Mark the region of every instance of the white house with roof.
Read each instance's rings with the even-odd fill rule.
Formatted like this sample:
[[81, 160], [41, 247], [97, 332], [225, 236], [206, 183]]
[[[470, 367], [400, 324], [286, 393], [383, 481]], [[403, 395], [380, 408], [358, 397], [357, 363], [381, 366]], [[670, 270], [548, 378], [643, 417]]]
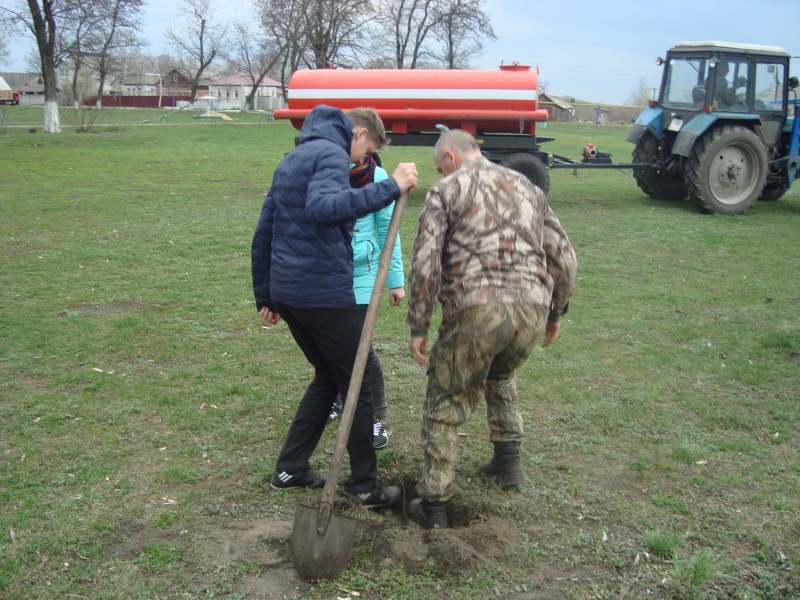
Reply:
[[[221, 110], [239, 110], [252, 88], [252, 80], [248, 75], [241, 73], [237, 74], [225, 75], [213, 80], [209, 84], [209, 94], [217, 98], [214, 102], [214, 108]], [[286, 106], [283, 92], [280, 82], [265, 76], [257, 90], [251, 108], [263, 110], [272, 110]]]
[[122, 81], [121, 86], [121, 90], [124, 95], [139, 96], [149, 96], [158, 95], [159, 91], [160, 76], [148, 74], [132, 74]]

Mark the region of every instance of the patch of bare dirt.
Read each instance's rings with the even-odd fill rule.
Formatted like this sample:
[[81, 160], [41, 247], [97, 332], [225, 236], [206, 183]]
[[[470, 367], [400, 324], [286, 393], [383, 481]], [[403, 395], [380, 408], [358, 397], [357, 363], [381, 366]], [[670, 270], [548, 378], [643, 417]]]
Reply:
[[174, 542], [180, 533], [156, 528], [144, 523], [129, 523], [120, 528], [111, 538], [111, 542], [115, 555], [124, 560], [131, 560], [136, 558], [145, 548], [154, 544]]
[[[538, 519], [548, 510], [521, 492], [504, 492], [492, 486], [475, 486], [456, 495], [448, 504], [449, 530], [423, 530], [408, 519], [405, 507], [415, 495], [413, 478], [409, 475], [400, 482], [405, 492], [405, 505], [377, 511], [361, 511], [344, 502], [337, 502], [336, 511], [358, 517], [363, 521], [353, 545], [353, 556], [361, 556], [368, 547], [371, 551], [368, 563], [360, 568], [377, 573], [382, 569], [400, 566], [408, 573], [419, 574], [426, 570], [443, 579], [460, 578], [464, 581], [486, 569], [496, 570], [498, 575], [493, 597], [526, 600], [563, 597], [565, 590], [597, 580], [600, 574], [593, 572], [591, 565], [559, 559], [558, 542], [585, 528], [603, 529], [603, 519], [592, 515], [580, 520], [576, 511], [574, 521]], [[305, 597], [313, 585], [298, 578], [292, 564], [290, 544], [293, 521], [266, 518], [251, 520], [243, 518], [229, 520], [208, 519], [197, 532], [163, 531], [148, 525], [131, 525], [116, 535], [114, 552], [122, 558], [133, 559], [149, 544], [164, 542], [180, 545], [180, 539], [200, 550], [204, 578], [246, 565], [246, 574], [230, 572], [230, 591], [250, 597], [268, 599]], [[594, 475], [599, 491], [612, 487], [625, 490], [632, 497], [643, 493], [623, 468], [616, 469], [602, 463], [594, 463]], [[534, 589], [520, 591], [511, 583], [515, 578], [536, 582]], [[361, 599], [380, 598], [379, 591], [361, 589]], [[508, 515], [507, 511], [529, 515], [524, 525]], [[526, 549], [535, 553], [537, 546], [547, 550], [544, 555], [525, 557]], [[337, 596], [349, 597], [344, 590]]]
[[309, 584], [300, 580], [297, 576], [292, 565], [289, 544], [293, 522], [270, 519], [263, 519], [247, 523], [234, 523], [229, 529], [211, 531], [210, 541], [207, 545], [208, 559], [212, 565], [221, 566], [234, 561], [255, 563], [260, 566], [257, 575], [248, 575], [235, 585], [239, 591], [258, 598], [292, 598], [300, 596], [309, 589]]
[[[508, 522], [496, 516], [483, 517], [486, 507], [465, 503], [459, 495], [448, 503], [448, 519], [452, 529], [444, 530], [424, 530], [409, 520], [405, 513], [405, 506], [384, 510], [385, 519], [375, 526], [366, 521], [357, 542], [372, 547], [375, 564], [400, 564], [408, 573], [419, 574], [428, 563], [436, 575], [467, 578], [474, 575], [479, 567], [499, 568], [505, 564], [506, 552], [518, 553], [522, 546], [523, 534], [519, 530], [509, 526]], [[405, 482], [407, 491], [409, 485]]]
[[[380, 523], [364, 520], [354, 543], [354, 553], [364, 547], [372, 547], [372, 562], [376, 567], [400, 565], [409, 573], [419, 574], [427, 564], [438, 577], [472, 577], [479, 567], [502, 568], [510, 558], [507, 554], [518, 553], [522, 545], [523, 533], [496, 515], [468, 526], [464, 520], [476, 512], [455, 499], [449, 508], [451, 521], [462, 524], [447, 530], [424, 531], [408, 520], [403, 513], [403, 508], [384, 510], [385, 518]], [[260, 566], [258, 574], [248, 576], [235, 584], [237, 591], [258, 598], [290, 598], [303, 595], [311, 585], [299, 579], [292, 566], [290, 544], [292, 522], [266, 519], [248, 523], [237, 523], [227, 529], [205, 532], [208, 539], [206, 546], [208, 562], [218, 567], [236, 561], [254, 562]]]

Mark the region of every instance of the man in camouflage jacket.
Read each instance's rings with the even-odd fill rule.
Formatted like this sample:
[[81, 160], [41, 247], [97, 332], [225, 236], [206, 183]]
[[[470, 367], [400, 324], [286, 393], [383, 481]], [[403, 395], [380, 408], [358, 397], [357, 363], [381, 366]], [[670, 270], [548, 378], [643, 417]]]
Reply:
[[[458, 427], [474, 412], [482, 393], [486, 400], [490, 439], [494, 444], [494, 459], [478, 467], [482, 474], [495, 478], [502, 487], [516, 486], [524, 481], [518, 448], [523, 436], [523, 424], [518, 408], [514, 375], [544, 333], [543, 347], [553, 342], [558, 334], [560, 316], [567, 312], [577, 270], [575, 253], [557, 217], [549, 207], [545, 194], [520, 173], [497, 165], [483, 157], [474, 138], [463, 130], [444, 132], [434, 150], [434, 165], [445, 177], [429, 190], [421, 215], [411, 259], [407, 324], [411, 327], [410, 349], [415, 361], [428, 367], [428, 384], [423, 409], [422, 439], [424, 456], [423, 473], [416, 486], [420, 499], [409, 507], [410, 518], [426, 528], [448, 527], [445, 502], [453, 496]], [[437, 300], [441, 303], [442, 317], [437, 339], [427, 357], [425, 353], [428, 331]]]

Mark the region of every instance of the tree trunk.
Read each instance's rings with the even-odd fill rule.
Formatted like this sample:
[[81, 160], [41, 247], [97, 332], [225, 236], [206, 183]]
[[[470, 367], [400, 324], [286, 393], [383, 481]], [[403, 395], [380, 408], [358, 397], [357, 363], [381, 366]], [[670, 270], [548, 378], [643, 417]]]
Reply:
[[45, 100], [44, 109], [44, 133], [61, 133], [63, 129], [61, 129], [57, 102], [53, 100]]
[[79, 109], [83, 99], [82, 98], [79, 89], [79, 72], [83, 62], [75, 56], [73, 59], [74, 64], [74, 68], [72, 82], [72, 96], [73, 107], [77, 110]]
[[103, 108], [103, 101], [102, 101], [104, 89], [105, 81], [105, 77], [106, 73], [104, 69], [101, 69], [99, 75], [99, 80], [97, 96], [96, 101], [96, 107], [98, 110]]
[[36, 0], [28, 0], [33, 24], [33, 31], [35, 35], [39, 52], [44, 84], [45, 105], [44, 110], [44, 133], [61, 133], [61, 129], [57, 101], [57, 83], [55, 58], [56, 23], [53, 11], [55, 0], [43, 0], [42, 8]]
[[45, 90], [44, 121], [43, 129], [45, 133], [62, 133], [60, 121], [57, 98], [57, 84], [56, 69], [51, 57], [42, 58], [43, 77]]

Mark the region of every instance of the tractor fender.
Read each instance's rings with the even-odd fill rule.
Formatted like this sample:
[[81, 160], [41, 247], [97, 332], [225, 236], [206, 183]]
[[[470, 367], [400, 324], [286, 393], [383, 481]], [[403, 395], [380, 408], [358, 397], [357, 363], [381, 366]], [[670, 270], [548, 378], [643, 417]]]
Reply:
[[672, 153], [682, 156], [688, 157], [697, 139], [703, 135], [713, 126], [718, 122], [733, 123], [742, 122], [752, 127], [760, 122], [759, 116], [750, 114], [712, 112], [699, 114], [681, 128], [672, 147]]
[[696, 140], [700, 137], [717, 122], [718, 118], [716, 114], [712, 113], [702, 113], [692, 119], [680, 129], [672, 148], [673, 153], [687, 158]]
[[656, 139], [660, 139], [662, 134], [663, 115], [663, 111], [657, 107], [647, 106], [639, 115], [629, 131], [625, 140], [636, 145], [643, 135], [648, 131], [652, 133]]

